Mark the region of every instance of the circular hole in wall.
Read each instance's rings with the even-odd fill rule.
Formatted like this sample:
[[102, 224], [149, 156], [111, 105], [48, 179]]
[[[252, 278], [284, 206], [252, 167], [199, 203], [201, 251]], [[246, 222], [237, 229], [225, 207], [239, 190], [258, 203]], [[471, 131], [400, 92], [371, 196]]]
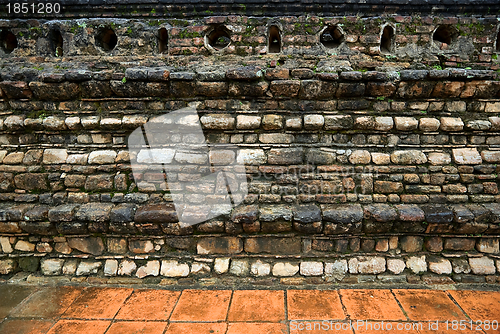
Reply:
[[392, 53], [394, 50], [394, 31], [393, 27], [389, 26], [385, 26], [382, 32], [380, 48], [381, 53], [386, 54]]
[[16, 37], [12, 32], [8, 30], [2, 29], [0, 33], [0, 41], [2, 50], [6, 53], [11, 53], [18, 46], [18, 42]]
[[214, 27], [214, 28], [207, 36], [209, 45], [216, 50], [221, 50], [228, 46], [231, 42], [229, 30], [224, 26], [222, 25], [218, 25]]
[[158, 30], [158, 49], [159, 53], [167, 53], [168, 51], [168, 31], [164, 28], [162, 28]]
[[441, 25], [434, 31], [433, 36], [433, 40], [436, 45], [438, 45], [438, 47], [443, 48], [444, 44], [448, 45], [447, 46], [451, 44], [455, 41], [458, 36], [458, 32], [455, 28], [450, 25]]
[[336, 48], [340, 46], [344, 41], [344, 35], [340, 28], [336, 26], [329, 26], [325, 29], [324, 29], [320, 36], [320, 41], [325, 47], [330, 48]]
[[100, 29], [96, 37], [96, 41], [97, 45], [105, 51], [110, 51], [114, 49], [117, 43], [117, 37], [113, 29], [109, 28], [110, 27], [106, 27]]
[[63, 38], [60, 31], [57, 29], [51, 29], [49, 32], [49, 43], [51, 48], [52, 54], [53, 55], [57, 57], [59, 57], [63, 56]]

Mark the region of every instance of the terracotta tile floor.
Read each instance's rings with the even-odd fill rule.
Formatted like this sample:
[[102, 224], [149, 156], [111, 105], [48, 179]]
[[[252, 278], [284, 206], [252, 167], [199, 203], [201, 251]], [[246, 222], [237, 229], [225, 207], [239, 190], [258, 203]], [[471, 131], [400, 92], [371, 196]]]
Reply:
[[7, 334], [132, 334], [136, 333], [165, 334], [290, 334], [348, 333], [352, 334], [398, 333], [476, 333], [500, 334], [500, 292], [486, 291], [451, 291], [405, 289], [278, 290], [195, 290], [173, 291], [165, 290], [99, 287], [78, 288], [72, 287], [32, 287], [9, 285], [0, 285], [0, 334]]

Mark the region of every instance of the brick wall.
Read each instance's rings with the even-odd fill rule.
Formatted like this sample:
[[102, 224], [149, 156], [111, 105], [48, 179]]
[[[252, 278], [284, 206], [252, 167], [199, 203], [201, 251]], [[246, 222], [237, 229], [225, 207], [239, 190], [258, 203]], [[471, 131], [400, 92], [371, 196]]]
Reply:
[[[40, 274], [78, 278], [90, 276], [114, 282], [146, 278], [172, 284], [183, 282], [267, 281], [288, 284], [371, 281], [429, 283], [472, 282], [497, 283], [500, 269], [500, 195], [497, 188], [500, 157], [500, 90], [497, 55], [498, 25], [495, 16], [459, 17], [389, 15], [382, 17], [253, 17], [236, 15], [187, 19], [95, 19], [51, 21], [3, 21], [0, 122], [0, 274], [11, 275], [20, 270], [34, 273], [30, 279], [36, 280]], [[218, 150], [216, 158], [245, 165], [248, 192], [240, 206], [196, 226], [184, 223], [189, 215], [201, 215], [205, 209], [191, 197], [191, 211], [175, 212], [173, 184], [165, 185], [165, 173], [135, 173], [131, 167], [147, 169], [126, 143], [134, 130], [171, 112], [189, 106], [196, 107], [207, 144]], [[185, 164], [181, 170], [169, 169], [169, 177], [187, 180], [199, 174], [197, 151], [174, 154], [172, 160]], [[185, 143], [194, 139], [186, 135], [171, 142]], [[9, 31], [18, 39], [15, 45]]]

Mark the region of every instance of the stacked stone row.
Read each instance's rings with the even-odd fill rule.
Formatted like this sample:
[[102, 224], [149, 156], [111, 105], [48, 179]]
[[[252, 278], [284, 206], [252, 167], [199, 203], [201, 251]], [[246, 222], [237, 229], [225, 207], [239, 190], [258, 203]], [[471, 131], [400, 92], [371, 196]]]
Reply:
[[45, 205], [3, 203], [0, 209], [0, 232], [12, 234], [27, 233], [35, 235], [78, 234], [95, 233], [128, 234], [142, 233], [148, 235], [187, 235], [195, 233], [225, 233], [232, 234], [264, 232], [268, 233], [295, 232], [309, 234], [341, 235], [346, 234], [369, 234], [403, 232], [434, 234], [446, 233], [465, 234], [500, 234], [500, 205], [496, 203], [457, 205], [452, 206], [404, 204], [392, 205], [380, 203], [366, 205], [352, 204], [325, 204], [321, 205], [309, 204], [289, 205], [281, 204], [243, 205], [233, 210], [229, 217], [223, 217], [195, 226], [182, 223], [182, 217], [178, 217], [172, 204], [153, 204], [139, 205], [132, 203], [113, 204], [109, 203], [65, 204], [53, 206]]
[[[443, 70], [403, 70], [398, 72], [354, 71], [317, 73], [309, 68], [288, 69], [279, 67], [266, 69], [258, 66], [248, 66], [221, 72], [171, 72], [165, 68], [128, 68], [125, 73], [78, 71], [74, 70], [63, 73], [48, 73], [40, 76], [41, 81], [22, 81], [8, 81], [9, 77], [16, 78], [15, 75], [4, 75], [0, 84], [2, 95], [11, 100], [22, 99], [32, 99], [44, 101], [65, 101], [80, 98], [135, 97], [169, 97], [186, 98], [198, 96], [203, 97], [222, 97], [226, 96], [257, 97], [280, 99], [298, 98], [304, 100], [321, 100], [356, 97], [393, 97], [397, 99], [448, 98], [484, 98], [489, 99], [498, 97], [500, 86], [496, 80], [496, 72], [487, 70], [465, 70], [461, 69]], [[369, 101], [362, 99], [358, 101], [339, 101], [337, 105], [338, 109], [365, 109], [370, 105]]]
[[[105, 258], [97, 259], [44, 258], [38, 263], [39, 259], [33, 258], [18, 262], [14, 259], [0, 259], [0, 274], [8, 274], [20, 269], [33, 272], [40, 268], [42, 274], [48, 276], [101, 276], [100, 283], [130, 283], [134, 280], [121, 280], [105, 279], [112, 277], [120, 277], [141, 279], [159, 277], [168, 279], [159, 281], [164, 284], [183, 284], [182, 278], [191, 277], [205, 281], [210, 278], [223, 280], [232, 277], [250, 277], [257, 278], [274, 277], [280, 279], [280, 283], [292, 285], [310, 283], [318, 284], [331, 282], [358, 283], [378, 282], [383, 283], [406, 283], [447, 284], [456, 282], [471, 283], [499, 283], [500, 261], [486, 256], [454, 257], [422, 256], [393, 257], [371, 256], [350, 256], [343, 258], [324, 260], [319, 259], [303, 261], [220, 257], [210, 258], [199, 257], [192, 260], [164, 259]], [[27, 281], [37, 282], [37, 276], [32, 275]]]

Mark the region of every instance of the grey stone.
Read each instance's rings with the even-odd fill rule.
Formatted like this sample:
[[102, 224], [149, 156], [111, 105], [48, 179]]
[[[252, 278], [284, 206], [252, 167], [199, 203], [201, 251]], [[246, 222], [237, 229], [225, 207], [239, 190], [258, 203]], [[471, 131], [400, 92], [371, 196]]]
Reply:
[[325, 263], [324, 272], [327, 277], [332, 277], [338, 281], [341, 281], [345, 276], [348, 270], [348, 267], [347, 260], [342, 259], [344, 260], [337, 260], [333, 262], [327, 262]]
[[17, 264], [15, 260], [11, 259], [4, 259], [0, 260], [0, 275], [6, 275], [11, 273], [14, 272], [17, 267]]
[[421, 256], [415, 256], [409, 257], [406, 261], [406, 265], [413, 273], [417, 274], [428, 271], [427, 270], [427, 266], [425, 254]]
[[411, 165], [416, 164], [414, 165], [419, 165], [423, 164], [427, 162], [427, 158], [423, 152], [416, 150], [407, 150], [403, 151], [394, 151], [391, 155], [391, 161], [395, 164]]
[[289, 206], [283, 205], [268, 205], [266, 206], [262, 206], [259, 208], [260, 214], [259, 213], [260, 221], [269, 222], [279, 221], [282, 220], [287, 221], [291, 221], [292, 217], [292, 212]]
[[304, 261], [300, 263], [300, 274], [306, 276], [319, 276], [323, 274], [324, 270], [323, 264], [322, 262], [314, 261]]
[[401, 259], [393, 259], [389, 258], [391, 259], [387, 259], [387, 269], [392, 273], [397, 275], [403, 272], [406, 267], [406, 266], [405, 262]]
[[98, 271], [102, 264], [101, 262], [89, 261], [82, 261], [78, 266], [76, 273], [77, 276], [82, 276], [86, 275], [97, 274]]
[[466, 274], [470, 273], [471, 269], [471, 268], [468, 261], [465, 259], [458, 258], [454, 259], [451, 259], [452, 264], [453, 268], [453, 272], [457, 274], [462, 274], [462, 273]]
[[394, 221], [398, 216], [396, 210], [391, 206], [387, 204], [371, 204], [373, 205], [368, 205], [364, 207], [364, 218], [367, 219], [379, 222], [387, 222]]
[[137, 266], [134, 261], [130, 260], [125, 260], [121, 261], [119, 266], [118, 269], [118, 275], [123, 276], [131, 276], [135, 270], [136, 270]]
[[231, 262], [229, 273], [233, 275], [238, 276], [247, 276], [249, 273], [249, 264], [248, 260], [240, 259], [233, 259]]
[[64, 259], [42, 259], [41, 262], [41, 270], [44, 276], [45, 275], [60, 275], [64, 263]]
[[162, 260], [161, 266], [161, 270], [160, 274], [163, 276], [170, 277], [186, 277], [189, 275], [190, 269], [188, 264], [184, 263], [180, 263], [176, 260]]
[[453, 219], [453, 211], [446, 207], [437, 205], [423, 205], [421, 207], [425, 214], [426, 221], [429, 223], [450, 223]]
[[218, 274], [223, 274], [228, 272], [230, 263], [230, 258], [216, 258], [214, 262], [214, 271]]
[[297, 205], [292, 208], [293, 217], [294, 221], [301, 223], [307, 223], [320, 222], [322, 218], [320, 209], [317, 205], [311, 204], [306, 204], [302, 205]]
[[70, 222], [74, 220], [74, 215], [79, 206], [80, 205], [74, 204], [67, 204], [51, 208], [48, 213], [48, 219], [52, 222]]
[[362, 274], [378, 274], [386, 271], [386, 262], [385, 258], [381, 257], [361, 257], [357, 259], [358, 261], [357, 265], [356, 272]]
[[113, 223], [123, 223], [132, 222], [134, 219], [135, 213], [137, 209], [137, 205], [130, 203], [122, 203], [112, 208], [110, 212], [110, 221]]
[[323, 215], [323, 220], [330, 222], [346, 224], [353, 223], [361, 222], [363, 218], [363, 209], [360, 205], [354, 204], [347, 204], [345, 205], [322, 205], [321, 207]]
[[428, 258], [429, 264], [429, 270], [437, 274], [451, 274], [452, 272], [452, 266], [449, 260], [442, 258], [430, 257]]
[[270, 264], [268, 263], [263, 262], [260, 260], [254, 261], [251, 265], [250, 271], [252, 275], [257, 276], [267, 276], [270, 274], [271, 268]]
[[107, 276], [116, 276], [118, 269], [118, 261], [114, 259], [108, 259], [105, 261], [104, 270], [104, 275]]
[[273, 276], [278, 276], [282, 277], [293, 276], [297, 273], [299, 272], [299, 265], [294, 264], [287, 262], [279, 262], [275, 263], [272, 270]]
[[147, 276], [158, 276], [160, 272], [160, 262], [157, 260], [152, 260], [154, 261], [149, 261], [145, 264], [147, 265], [142, 266], [137, 269], [136, 276], [139, 278], [143, 278]]
[[110, 219], [110, 214], [111, 210], [114, 206], [113, 204], [101, 203], [89, 203], [81, 206], [78, 210], [75, 216], [77, 220], [88, 222], [101, 223], [108, 222]]
[[469, 262], [472, 272], [477, 275], [494, 275], [496, 270], [494, 260], [491, 259], [487, 257], [481, 257], [477, 258], [469, 258]]

